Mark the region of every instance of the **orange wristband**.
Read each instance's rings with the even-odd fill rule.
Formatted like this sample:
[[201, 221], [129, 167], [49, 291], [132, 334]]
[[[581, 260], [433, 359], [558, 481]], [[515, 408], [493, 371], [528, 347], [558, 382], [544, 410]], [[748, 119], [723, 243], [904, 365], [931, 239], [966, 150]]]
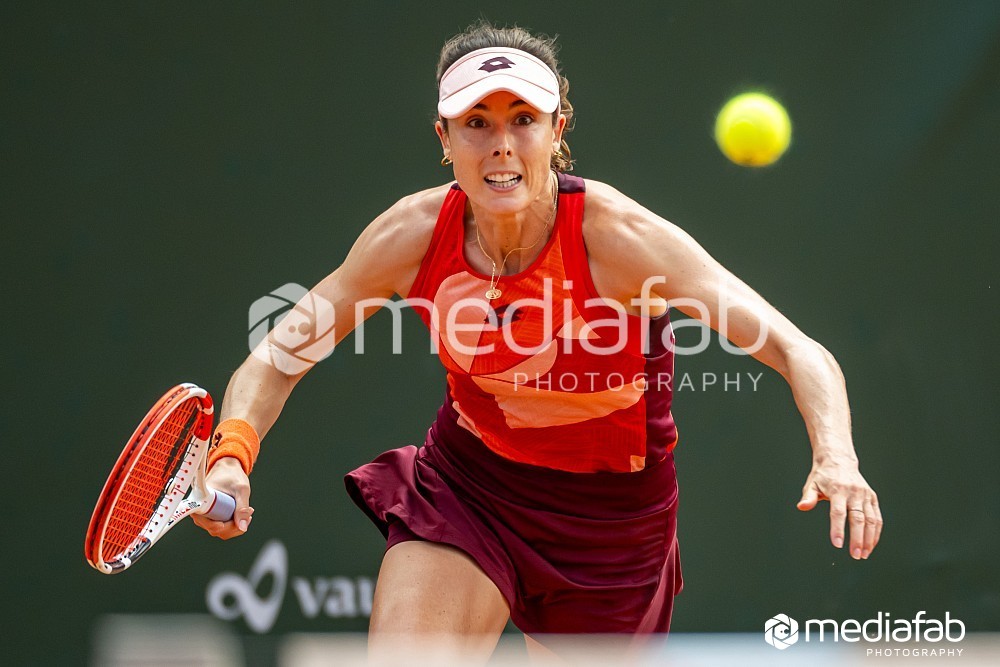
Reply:
[[212, 441], [212, 446], [209, 452], [207, 466], [209, 471], [220, 458], [231, 457], [238, 459], [245, 473], [249, 475], [259, 453], [260, 443], [259, 436], [251, 425], [242, 419], [230, 418], [220, 423], [216, 429]]

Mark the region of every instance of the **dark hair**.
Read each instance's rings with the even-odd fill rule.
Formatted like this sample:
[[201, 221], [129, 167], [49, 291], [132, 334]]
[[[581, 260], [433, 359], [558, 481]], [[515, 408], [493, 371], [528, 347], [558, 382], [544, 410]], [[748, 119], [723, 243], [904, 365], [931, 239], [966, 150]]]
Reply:
[[[550, 165], [559, 172], [572, 171], [571, 151], [565, 139], [565, 133], [571, 131], [574, 114], [573, 107], [568, 98], [569, 82], [561, 73], [556, 55], [558, 50], [555, 37], [549, 37], [541, 34], [535, 35], [517, 26], [500, 28], [485, 20], [480, 20], [446, 42], [442, 48], [437, 67], [436, 77], [439, 86], [444, 72], [460, 58], [476, 50], [493, 47], [501, 47], [517, 49], [533, 55], [547, 65], [556, 75], [559, 82], [560, 100], [560, 112], [566, 116], [567, 122], [560, 148], [560, 153], [553, 153]], [[447, 119], [440, 118], [442, 123], [447, 130]], [[553, 124], [558, 117], [553, 113]]]

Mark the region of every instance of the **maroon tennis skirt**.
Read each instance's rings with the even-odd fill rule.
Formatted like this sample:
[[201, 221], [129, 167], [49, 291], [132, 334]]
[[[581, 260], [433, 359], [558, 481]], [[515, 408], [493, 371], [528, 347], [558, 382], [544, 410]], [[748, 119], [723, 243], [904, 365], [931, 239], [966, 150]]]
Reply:
[[576, 473], [523, 464], [499, 456], [471, 435], [437, 442], [431, 430], [424, 446], [393, 449], [344, 477], [349, 494], [388, 539], [387, 548], [406, 540], [419, 539], [451, 545], [467, 553], [491, 579], [508, 601], [513, 623], [525, 633], [667, 633], [674, 597], [682, 586], [676, 531], [677, 484], [672, 454], [639, 472]]

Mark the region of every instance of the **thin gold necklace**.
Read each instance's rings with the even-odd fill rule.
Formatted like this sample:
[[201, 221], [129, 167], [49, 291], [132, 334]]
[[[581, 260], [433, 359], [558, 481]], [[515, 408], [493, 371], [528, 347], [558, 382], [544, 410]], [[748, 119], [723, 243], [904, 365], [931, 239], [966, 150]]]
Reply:
[[499, 271], [498, 272], [496, 263], [482, 245], [479, 230], [478, 222], [473, 215], [473, 221], [475, 225], [477, 242], [482, 252], [491, 262], [492, 266], [490, 287], [485, 293], [486, 298], [491, 301], [497, 299], [502, 295], [502, 291], [496, 287], [502, 273], [505, 267], [506, 262], [510, 255], [518, 251], [529, 250], [537, 245], [547, 232], [550, 224], [554, 221], [556, 214], [558, 202], [558, 179], [555, 186], [555, 193], [553, 197], [552, 210], [540, 234], [531, 245], [512, 249], [503, 257]]

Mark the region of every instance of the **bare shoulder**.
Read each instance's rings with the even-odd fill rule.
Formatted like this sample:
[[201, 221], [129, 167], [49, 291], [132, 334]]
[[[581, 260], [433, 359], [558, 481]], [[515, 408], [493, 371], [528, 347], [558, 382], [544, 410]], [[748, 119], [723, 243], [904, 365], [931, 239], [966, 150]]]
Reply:
[[442, 205], [447, 193], [451, 186], [446, 184], [408, 195], [400, 199], [370, 224], [359, 239], [378, 246], [378, 250], [391, 253], [396, 257], [411, 252], [418, 254], [422, 257], [428, 246]]
[[600, 295], [627, 305], [649, 277], [661, 277], [675, 285], [678, 272], [686, 272], [692, 269], [692, 262], [701, 263], [697, 245], [681, 228], [646, 208], [611, 186], [598, 181], [587, 180], [583, 233], [592, 277]]
[[445, 184], [403, 197], [375, 219], [360, 235], [342, 267], [348, 275], [354, 276], [372, 286], [400, 294], [406, 294], [415, 278], [421, 262], [429, 246], [440, 210], [451, 184]]
[[626, 242], [640, 242], [649, 234], [660, 235], [681, 230], [676, 225], [666, 220], [606, 183], [587, 179], [587, 196], [583, 219], [583, 232], [588, 243], [592, 236], [595, 241], [614, 242], [616, 238]]
[[590, 255], [600, 260], [628, 257], [631, 253], [643, 249], [652, 237], [662, 238], [678, 230], [675, 226], [606, 183], [588, 179], [583, 218], [583, 237]]

